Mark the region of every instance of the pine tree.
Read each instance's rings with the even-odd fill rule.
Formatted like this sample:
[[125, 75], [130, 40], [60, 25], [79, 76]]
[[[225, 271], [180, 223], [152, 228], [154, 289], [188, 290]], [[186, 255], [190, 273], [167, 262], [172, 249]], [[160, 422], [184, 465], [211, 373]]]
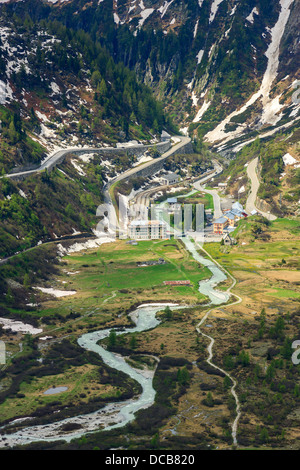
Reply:
[[131, 349], [136, 349], [137, 345], [137, 340], [135, 334], [133, 334], [130, 339], [129, 345]]
[[115, 347], [116, 345], [117, 340], [117, 336], [115, 330], [111, 330], [108, 338], [108, 347], [109, 349]]

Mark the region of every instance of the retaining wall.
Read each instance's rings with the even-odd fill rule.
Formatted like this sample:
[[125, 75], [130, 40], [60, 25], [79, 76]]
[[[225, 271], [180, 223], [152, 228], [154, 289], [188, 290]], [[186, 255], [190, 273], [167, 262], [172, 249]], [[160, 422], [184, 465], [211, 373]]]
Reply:
[[[66, 151], [61, 150], [62, 155], [49, 160], [47, 164], [47, 170], [50, 171], [58, 165], [63, 162], [66, 156], [72, 154], [78, 155], [89, 154], [97, 154], [107, 156], [122, 154], [127, 153], [130, 155], [142, 156], [146, 151], [155, 146], [160, 154], [164, 153], [170, 149], [171, 145], [170, 141], [165, 142], [160, 142], [154, 145], [141, 145], [129, 147], [121, 147], [113, 148], [115, 147], [99, 148], [75, 149], [66, 150]], [[41, 164], [29, 164], [22, 167], [14, 168], [9, 176], [9, 177], [13, 179], [17, 179], [21, 180], [34, 173], [41, 170], [39, 170]], [[29, 173], [27, 174], [14, 176], [14, 173], [20, 173], [24, 171]]]
[[[139, 170], [138, 170], [132, 175], [130, 175], [126, 177], [124, 177], [124, 180], [127, 180], [133, 177], [146, 177], [151, 176], [155, 173], [163, 169], [165, 160], [171, 156], [178, 154], [188, 154], [193, 153], [193, 148], [191, 143], [189, 142], [177, 150], [175, 150], [172, 154], [160, 159], [159, 158], [157, 162], [155, 159], [149, 164], [145, 167], [143, 167]], [[161, 153], [165, 153], [168, 149], [163, 152]]]
[[[148, 150], [155, 147], [161, 155], [167, 152], [171, 148], [171, 144], [170, 140], [165, 142], [160, 142], [153, 145], [141, 145], [129, 147], [119, 147], [115, 148], [111, 147], [103, 148], [93, 148], [79, 149], [61, 150], [62, 154], [54, 158], [47, 163], [47, 170], [50, 171], [58, 165], [63, 162], [67, 155], [73, 154], [77, 155], [90, 154], [96, 154], [104, 156], [109, 156], [127, 153], [131, 155], [141, 156]], [[40, 171], [40, 165], [32, 164], [22, 168], [14, 169], [12, 173], [8, 175], [11, 178], [17, 180], [23, 180], [28, 176]], [[154, 158], [153, 163], [144, 168], [137, 170], [134, 175], [129, 176], [123, 179], [129, 179], [134, 176], [150, 176], [163, 168], [165, 158], [157, 161]], [[174, 151], [171, 155], [193, 153], [192, 145], [190, 142]], [[26, 173], [13, 175], [18, 172], [21, 173], [23, 171]]]

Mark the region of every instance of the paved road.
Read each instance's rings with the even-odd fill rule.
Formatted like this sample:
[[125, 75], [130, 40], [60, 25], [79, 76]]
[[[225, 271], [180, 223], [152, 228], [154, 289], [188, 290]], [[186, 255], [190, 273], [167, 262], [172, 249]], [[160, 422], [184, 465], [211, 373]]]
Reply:
[[[48, 169], [53, 166], [57, 162], [61, 160], [65, 155], [72, 153], [85, 152], [87, 153], [100, 152], [109, 148], [107, 147], [101, 148], [87, 147], [79, 148], [74, 147], [60, 150], [52, 154], [45, 159], [38, 168], [31, 170], [23, 171], [15, 173], [5, 174], [8, 178], [29, 176], [35, 173]], [[172, 147], [169, 151], [165, 153], [160, 157], [143, 165], [143, 168], [150, 166], [154, 161], [156, 162], [164, 159], [173, 154], [175, 148], [177, 150], [185, 145], [192, 140], [188, 137], [177, 136], [181, 141], [176, 145]], [[134, 173], [141, 169], [141, 166], [129, 170], [118, 177], [114, 178], [110, 183], [121, 180]], [[132, 149], [135, 148], [140, 148], [142, 144], [139, 144], [128, 147], [124, 146], [124, 151], [128, 148]]]
[[214, 172], [200, 179], [196, 182], [193, 184], [194, 188], [200, 191], [202, 191], [209, 194], [213, 197], [214, 211], [214, 219], [216, 219], [222, 216], [223, 214], [221, 208], [221, 202], [220, 197], [217, 190], [211, 190], [205, 189], [202, 185], [208, 180], [212, 178], [222, 172], [223, 168], [222, 167], [218, 162], [214, 161]]
[[178, 136], [178, 139], [180, 139], [180, 142], [173, 146], [166, 152], [159, 157], [152, 160], [136, 167], [130, 169], [124, 172], [120, 175], [116, 177], [111, 179], [104, 187], [104, 194], [105, 202], [112, 205], [112, 202], [109, 194], [109, 190], [111, 186], [115, 183], [125, 179], [137, 173], [142, 169], [150, 167], [160, 161], [164, 160], [173, 154], [173, 153], [186, 145], [192, 141], [189, 137]]
[[46, 158], [41, 164], [38, 168], [31, 170], [23, 171], [15, 173], [11, 173], [4, 175], [8, 178], [21, 177], [26, 177], [49, 168], [63, 157], [71, 153], [80, 151], [81, 152], [85, 152], [89, 153], [101, 150], [94, 148], [88, 147], [86, 148], [69, 148], [57, 151]]
[[191, 138], [184, 136], [176, 136], [180, 141], [180, 142], [176, 144], [161, 156], [150, 161], [145, 163], [145, 164], [132, 168], [126, 171], [120, 175], [112, 179], [108, 184], [105, 189], [109, 189], [110, 186], [116, 182], [120, 181], [134, 175], [135, 173], [139, 172], [142, 168], [144, 169], [150, 167], [160, 161], [164, 160], [173, 154], [173, 153], [186, 145], [191, 142]]
[[[105, 212], [105, 221], [109, 220], [112, 231], [116, 230], [117, 224], [116, 216], [109, 193], [109, 189], [112, 184], [136, 173], [142, 168], [148, 167], [154, 164], [158, 161], [166, 159], [176, 151], [189, 143], [192, 140], [188, 137], [177, 136], [181, 140], [160, 157], [152, 160], [144, 164], [126, 171], [121, 175], [111, 180], [104, 188], [104, 194], [105, 204], [102, 205], [100, 211], [97, 211], [97, 216], [102, 216]], [[46, 158], [42, 163], [39, 168], [32, 170], [15, 173], [6, 175], [6, 177], [13, 177], [20, 176], [25, 177], [48, 168], [58, 161], [64, 156], [73, 152], [93, 152], [102, 150], [98, 148], [87, 147], [83, 148], [71, 148], [60, 150]], [[16, 255], [16, 254], [0, 260], [0, 264], [3, 264]], [[132, 146], [129, 148], [139, 148], [140, 144], [136, 146]], [[30, 247], [28, 250], [24, 250], [25, 253], [35, 247]], [[101, 231], [102, 227], [99, 224], [98, 230]], [[105, 225], [105, 222], [101, 225]], [[45, 244], [50, 242], [44, 242]]]
[[[202, 191], [206, 193], [211, 194], [213, 198], [215, 219], [222, 216], [221, 203], [219, 195], [217, 190], [208, 190], [203, 187], [202, 184], [209, 180], [220, 173], [223, 169], [218, 162], [214, 161], [214, 171], [201, 178], [193, 183], [193, 188], [194, 187], [196, 191]], [[136, 203], [140, 204], [149, 205], [149, 199], [152, 193], [169, 188], [171, 186], [157, 186], [146, 190], [136, 195], [134, 199], [135, 199]]]
[[277, 217], [272, 214], [268, 212], [268, 213], [262, 211], [258, 209], [255, 205], [257, 194], [260, 184], [257, 175], [256, 171], [258, 163], [258, 157], [257, 157], [249, 163], [247, 167], [247, 174], [251, 182], [251, 188], [246, 204], [246, 211], [249, 215], [254, 211], [258, 212], [268, 219], [271, 220], [275, 220]]

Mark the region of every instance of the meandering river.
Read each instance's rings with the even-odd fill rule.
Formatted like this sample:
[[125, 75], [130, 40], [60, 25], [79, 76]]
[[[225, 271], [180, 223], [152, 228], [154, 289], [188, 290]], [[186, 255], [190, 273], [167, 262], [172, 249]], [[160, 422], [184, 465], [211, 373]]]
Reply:
[[[121, 402], [111, 403], [95, 412], [66, 419], [43, 425], [30, 426], [30, 418], [22, 419], [24, 427], [18, 431], [11, 434], [3, 434], [0, 438], [0, 447], [22, 445], [39, 441], [52, 441], [63, 440], [68, 442], [83, 435], [102, 429], [109, 430], [124, 426], [133, 420], [137, 411], [152, 405], [155, 399], [155, 391], [152, 385], [154, 371], [146, 373], [131, 367], [120, 355], [112, 353], [97, 343], [109, 335], [111, 329], [106, 329], [85, 334], [78, 339], [78, 344], [88, 350], [93, 351], [100, 355], [104, 362], [108, 365], [127, 374], [141, 385], [142, 393], [136, 398]], [[224, 273], [212, 260], [202, 257], [199, 253], [195, 244], [189, 238], [182, 238], [183, 242], [196, 261], [208, 267], [212, 274], [211, 279], [199, 281], [199, 291], [209, 297], [211, 305], [219, 305], [228, 301], [230, 293], [217, 291], [215, 288], [219, 283], [224, 281], [227, 277]], [[174, 309], [185, 308], [176, 304], [144, 304], [135, 309], [130, 315], [136, 326], [117, 331], [116, 334], [122, 334], [130, 332], [141, 332], [155, 328], [160, 323], [155, 314], [168, 305]], [[71, 425], [80, 425], [79, 429], [66, 433], [63, 428], [66, 424]], [[10, 424], [20, 422], [20, 418], [11, 422]], [[0, 430], [5, 433], [5, 425]]]

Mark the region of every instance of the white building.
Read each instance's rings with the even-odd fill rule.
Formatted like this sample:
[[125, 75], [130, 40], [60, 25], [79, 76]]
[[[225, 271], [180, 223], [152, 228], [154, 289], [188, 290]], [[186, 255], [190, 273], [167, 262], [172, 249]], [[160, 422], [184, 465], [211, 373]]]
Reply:
[[166, 233], [166, 226], [165, 222], [156, 220], [150, 220], [152, 221], [144, 220], [134, 220], [129, 224], [128, 228], [129, 234], [128, 234], [131, 239], [136, 240], [162, 239], [167, 238]]
[[165, 185], [170, 185], [174, 184], [178, 182], [180, 178], [176, 173], [172, 173], [162, 176], [161, 181], [162, 184]]

